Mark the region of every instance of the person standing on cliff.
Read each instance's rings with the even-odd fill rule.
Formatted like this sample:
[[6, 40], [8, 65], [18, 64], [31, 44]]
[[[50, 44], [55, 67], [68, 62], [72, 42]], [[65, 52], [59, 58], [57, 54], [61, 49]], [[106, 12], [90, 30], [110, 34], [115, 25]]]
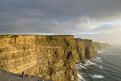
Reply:
[[22, 70], [22, 75], [19, 77], [23, 77], [24, 76], [24, 72]]

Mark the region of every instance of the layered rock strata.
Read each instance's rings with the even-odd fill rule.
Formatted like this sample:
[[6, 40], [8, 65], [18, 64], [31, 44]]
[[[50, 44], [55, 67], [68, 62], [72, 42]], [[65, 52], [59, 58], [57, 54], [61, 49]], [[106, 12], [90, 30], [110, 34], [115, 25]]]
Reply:
[[2, 35], [4, 36], [0, 36], [0, 68], [9, 72], [17, 73], [21, 74], [23, 72], [30, 75], [33, 75], [41, 77], [45, 79], [50, 79], [54, 81], [77, 81], [77, 74], [75, 66], [76, 62], [78, 62], [78, 57], [75, 45], [75, 41], [73, 36], [69, 35], [65, 36], [50, 36], [32, 35]]
[[95, 50], [102, 49], [102, 47], [106, 47], [103, 43], [102, 45], [99, 43], [92, 43], [92, 40], [88, 39], [74, 38], [74, 36], [70, 35], [54, 35], [50, 36], [40, 35], [1, 35], [0, 38], [0, 69], [4, 70], [8, 72], [16, 73], [20, 74], [23, 72], [26, 74], [41, 77], [45, 79], [50, 79], [54, 81], [77, 81], [77, 73], [75, 65], [80, 62], [84, 64], [86, 59], [91, 59], [95, 57], [94, 48]]
[[77, 38], [75, 39], [76, 45], [76, 47], [77, 53], [80, 59], [81, 63], [85, 63], [86, 59], [91, 59], [95, 57], [94, 48], [92, 44], [92, 40], [86, 39]]

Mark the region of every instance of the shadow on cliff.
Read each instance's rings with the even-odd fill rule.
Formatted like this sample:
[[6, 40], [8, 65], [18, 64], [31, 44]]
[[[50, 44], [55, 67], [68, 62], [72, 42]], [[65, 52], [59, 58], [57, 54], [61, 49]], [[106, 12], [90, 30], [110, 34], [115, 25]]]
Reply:
[[86, 59], [90, 59], [90, 55], [89, 48], [87, 46], [85, 49], [85, 55]]

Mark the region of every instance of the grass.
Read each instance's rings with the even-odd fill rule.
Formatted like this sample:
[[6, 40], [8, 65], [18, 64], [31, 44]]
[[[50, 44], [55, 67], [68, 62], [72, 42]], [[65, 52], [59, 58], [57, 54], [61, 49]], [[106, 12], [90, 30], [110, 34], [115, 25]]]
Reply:
[[0, 38], [14, 38], [20, 36], [18, 35], [0, 35]]

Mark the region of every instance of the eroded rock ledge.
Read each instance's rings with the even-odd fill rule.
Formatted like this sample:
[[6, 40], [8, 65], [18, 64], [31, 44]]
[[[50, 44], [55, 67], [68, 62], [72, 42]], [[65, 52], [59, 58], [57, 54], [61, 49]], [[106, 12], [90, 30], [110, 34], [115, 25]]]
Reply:
[[4, 70], [9, 72], [21, 74], [23, 72], [29, 75], [32, 75], [44, 78], [45, 79], [50, 79], [54, 81], [77, 81], [77, 73], [76, 69], [75, 64], [80, 62], [85, 63], [86, 58], [87, 59], [91, 59], [95, 57], [94, 49], [94, 45], [92, 44], [92, 40], [87, 39], [83, 39], [77, 38], [75, 40], [73, 35], [54, 35], [50, 36], [38, 35], [1, 35], [0, 38], [0, 68]]

